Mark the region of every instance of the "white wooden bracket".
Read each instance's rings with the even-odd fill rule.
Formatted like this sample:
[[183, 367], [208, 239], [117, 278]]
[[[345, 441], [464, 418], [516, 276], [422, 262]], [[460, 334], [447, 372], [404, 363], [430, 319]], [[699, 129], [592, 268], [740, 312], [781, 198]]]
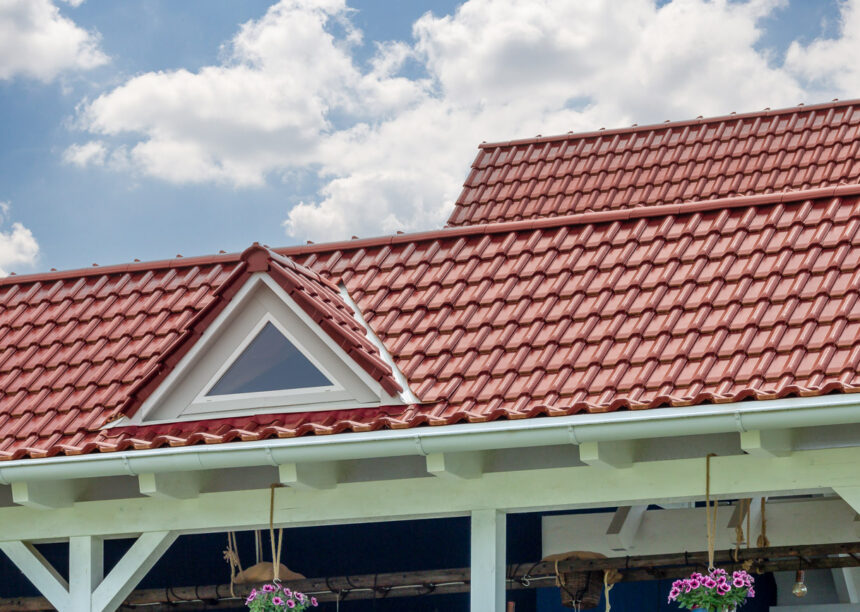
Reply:
[[607, 468], [628, 468], [634, 464], [635, 445], [633, 441], [611, 441], [609, 442], [584, 442], [579, 445], [580, 462], [596, 467]]
[[71, 609], [68, 583], [53, 567], [31, 543], [19, 541], [5, 541], [0, 543], [0, 548], [25, 576], [56, 609], [62, 611]]
[[607, 538], [610, 550], [621, 551], [630, 550], [634, 548], [635, 539], [644, 517], [647, 510], [647, 505], [639, 505], [635, 506], [627, 506], [619, 507], [614, 514], [607, 531]]
[[426, 456], [426, 464], [428, 473], [442, 478], [457, 479], [473, 479], [480, 478], [483, 472], [484, 464], [484, 455], [480, 452], [456, 452], [454, 453], [431, 453]]
[[105, 578], [103, 572], [103, 539], [91, 536], [77, 536], [69, 539], [69, 578], [68, 582], [50, 565], [32, 544], [20, 541], [0, 542], [0, 548], [54, 607], [61, 612], [108, 612], [116, 609], [175, 540], [179, 533], [170, 531], [143, 533]]
[[199, 496], [201, 488], [201, 474], [193, 472], [181, 472], [179, 473], [145, 473], [138, 476], [140, 493], [147, 496], [174, 499], [191, 499]]
[[506, 514], [493, 509], [472, 510], [471, 517], [471, 541], [470, 612], [499, 612], [505, 609], [506, 565]]
[[299, 489], [331, 489], [336, 487], [339, 477], [339, 466], [337, 462], [321, 462], [317, 463], [286, 463], [278, 466], [280, 484]]
[[777, 430], [754, 430], [741, 432], [740, 437], [740, 442], [742, 450], [751, 455], [775, 457], [784, 457], [790, 455], [794, 448], [794, 432], [790, 429], [779, 429]]
[[13, 502], [33, 509], [46, 510], [71, 507], [74, 503], [79, 492], [80, 485], [78, 481], [72, 480], [57, 481], [13, 482], [11, 486], [12, 490]]

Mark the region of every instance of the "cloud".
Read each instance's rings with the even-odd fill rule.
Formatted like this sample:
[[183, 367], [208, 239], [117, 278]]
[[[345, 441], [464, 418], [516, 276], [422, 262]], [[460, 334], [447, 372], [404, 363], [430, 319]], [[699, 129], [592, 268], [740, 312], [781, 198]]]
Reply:
[[[297, 171], [316, 174], [321, 186], [316, 194], [287, 211], [284, 226], [289, 235], [317, 240], [438, 226], [445, 221], [479, 142], [657, 121], [796, 104], [806, 97], [810, 75], [836, 53], [823, 43], [793, 48], [784, 66], [758, 47], [763, 19], [786, 5], [785, 0], [673, 0], [658, 7], [653, 0], [530, 0], [469, 0], [450, 15], [425, 14], [413, 25], [413, 40], [378, 42], [370, 62], [355, 60], [363, 42], [344, 0], [282, 0], [259, 19], [244, 23], [226, 47], [222, 63], [195, 71], [179, 70], [141, 74], [81, 107], [78, 125], [104, 142], [122, 141], [120, 150], [104, 154], [124, 161], [123, 168], [174, 183], [216, 183], [249, 188]], [[860, 76], [845, 76], [836, 67], [815, 92], [840, 93], [860, 83]], [[848, 19], [857, 15], [843, 6], [843, 46], [851, 37]]]
[[[64, 71], [89, 69], [106, 63], [109, 59], [99, 48], [99, 38], [97, 34], [85, 31], [68, 18], [62, 16], [56, 6], [49, 0], [3, 0], [0, 4], [0, 80], [8, 80], [20, 76], [48, 82]], [[71, 1], [72, 6], [82, 3]]]
[[81, 167], [91, 165], [100, 166], [104, 165], [107, 153], [107, 149], [105, 145], [102, 141], [90, 141], [81, 145], [75, 144], [68, 147], [63, 154], [63, 162]]
[[8, 275], [9, 269], [19, 266], [34, 266], [39, 253], [39, 246], [31, 231], [20, 223], [13, 222], [9, 231], [2, 230], [10, 211], [10, 206], [8, 202], [0, 202], [0, 277]]

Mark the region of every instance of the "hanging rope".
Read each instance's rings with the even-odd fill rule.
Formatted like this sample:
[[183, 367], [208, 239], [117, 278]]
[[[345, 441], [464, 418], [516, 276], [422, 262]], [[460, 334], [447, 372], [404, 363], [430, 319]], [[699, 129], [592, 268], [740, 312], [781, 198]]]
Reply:
[[238, 553], [238, 548], [236, 542], [236, 533], [231, 531], [227, 533], [227, 548], [223, 554], [224, 558], [230, 566], [230, 593], [232, 597], [235, 597], [234, 586], [237, 574], [243, 571]]
[[283, 527], [278, 530], [277, 548], [276, 549], [273, 521], [274, 515], [274, 504], [275, 488], [281, 485], [274, 483], [270, 485], [270, 508], [269, 525], [270, 539], [272, 554], [273, 582], [279, 582], [280, 566], [283, 537]]
[[762, 497], [760, 501], [761, 517], [761, 531], [757, 541], [757, 547], [762, 548], [770, 547], [770, 542], [767, 536], [766, 502], [766, 498]]
[[[740, 515], [735, 526], [735, 533], [736, 537], [735, 548], [732, 553], [734, 561], [737, 563], [739, 562], [739, 554], [741, 546], [746, 541], [747, 548], [749, 548], [750, 530], [750, 513], [751, 499], [742, 499], [738, 501], [738, 511]], [[743, 522], [745, 516], [747, 524], [746, 534], [744, 533]]]
[[706, 521], [708, 544], [708, 567], [709, 571], [714, 569], [714, 552], [717, 516], [717, 503], [715, 499], [712, 510], [710, 498], [710, 458], [717, 455], [713, 453], [709, 453], [706, 458]]

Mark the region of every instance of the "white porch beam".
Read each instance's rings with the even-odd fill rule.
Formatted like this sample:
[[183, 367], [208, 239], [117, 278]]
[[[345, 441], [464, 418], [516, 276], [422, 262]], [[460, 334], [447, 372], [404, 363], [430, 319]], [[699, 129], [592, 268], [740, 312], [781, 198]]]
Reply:
[[69, 585], [70, 605], [69, 610], [88, 612], [92, 609], [91, 595], [104, 577], [103, 542], [101, 538], [89, 536], [78, 536], [70, 538], [69, 544]]
[[615, 441], [613, 442], [583, 442], [579, 446], [580, 461], [591, 466], [607, 468], [627, 468], [633, 465], [634, 459], [635, 441]]
[[337, 486], [339, 475], [339, 466], [337, 462], [322, 462], [318, 463], [286, 463], [278, 466], [279, 470], [279, 481], [283, 485], [298, 489], [332, 489]]
[[647, 510], [647, 505], [638, 505], [636, 506], [623, 506], [618, 508], [615, 512], [606, 534], [610, 550], [619, 551], [631, 550], [634, 546], [635, 538]]
[[470, 612], [502, 612], [505, 608], [506, 550], [506, 514], [494, 509], [482, 509], [471, 512], [471, 545]]
[[792, 451], [794, 447], [794, 432], [790, 429], [777, 429], [773, 430], [754, 430], [741, 432], [740, 437], [741, 448], [749, 454], [781, 457], [788, 456]]
[[16, 482], [12, 483], [12, 494], [14, 503], [34, 509], [45, 510], [69, 507], [73, 505], [79, 489], [79, 483], [74, 480], [58, 481]]
[[190, 499], [195, 498], [199, 495], [201, 488], [201, 472], [180, 472], [178, 473], [146, 473], [138, 476], [140, 494], [153, 497], [180, 499]]
[[[277, 489], [275, 493], [275, 523], [294, 526], [467, 515], [474, 508], [491, 506], [509, 512], [648, 504], [655, 500], [670, 503], [703, 499], [705, 458], [634, 463], [630, 469], [604, 470], [589, 466], [566, 467], [486, 473], [480, 478], [469, 480], [435, 478], [428, 476], [396, 480], [340, 483], [336, 488], [324, 490]], [[35, 541], [80, 535], [108, 536], [138, 531], [179, 530], [185, 532], [205, 532], [259, 528], [268, 524], [269, 488], [251, 490], [201, 493], [198, 499], [186, 500], [142, 498], [77, 502], [74, 507], [38, 513], [22, 507], [0, 507], [0, 540], [21, 539]], [[846, 447], [833, 449], [796, 451], [787, 457], [723, 456], [712, 458], [711, 493], [717, 499], [836, 491], [857, 509], [860, 505], [860, 448]], [[574, 482], [577, 486], [558, 486]]]
[[111, 571], [92, 592], [91, 607], [91, 612], [107, 612], [115, 610], [127, 597], [135, 587], [167, 550], [178, 536], [178, 532], [172, 531], [144, 532]]
[[68, 583], [53, 567], [31, 543], [19, 541], [0, 542], [0, 548], [19, 569], [25, 576], [54, 607], [62, 611], [71, 609]]
[[456, 453], [432, 453], [427, 455], [426, 462], [428, 473], [442, 478], [467, 479], [479, 478], [483, 472], [483, 465], [484, 455], [480, 452], [460, 452]]

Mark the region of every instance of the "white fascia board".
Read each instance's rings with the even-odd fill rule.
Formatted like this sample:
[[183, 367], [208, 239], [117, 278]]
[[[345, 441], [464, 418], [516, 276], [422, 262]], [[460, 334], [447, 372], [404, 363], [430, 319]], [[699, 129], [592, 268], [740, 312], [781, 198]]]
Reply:
[[0, 485], [18, 481], [57, 480], [122, 475], [275, 465], [292, 462], [348, 460], [452, 452], [576, 444], [588, 441], [606, 441], [741, 432], [749, 430], [834, 425], [860, 422], [860, 394], [844, 394], [659, 409], [511, 420], [406, 429], [348, 433], [255, 441], [69, 456], [0, 462]]

